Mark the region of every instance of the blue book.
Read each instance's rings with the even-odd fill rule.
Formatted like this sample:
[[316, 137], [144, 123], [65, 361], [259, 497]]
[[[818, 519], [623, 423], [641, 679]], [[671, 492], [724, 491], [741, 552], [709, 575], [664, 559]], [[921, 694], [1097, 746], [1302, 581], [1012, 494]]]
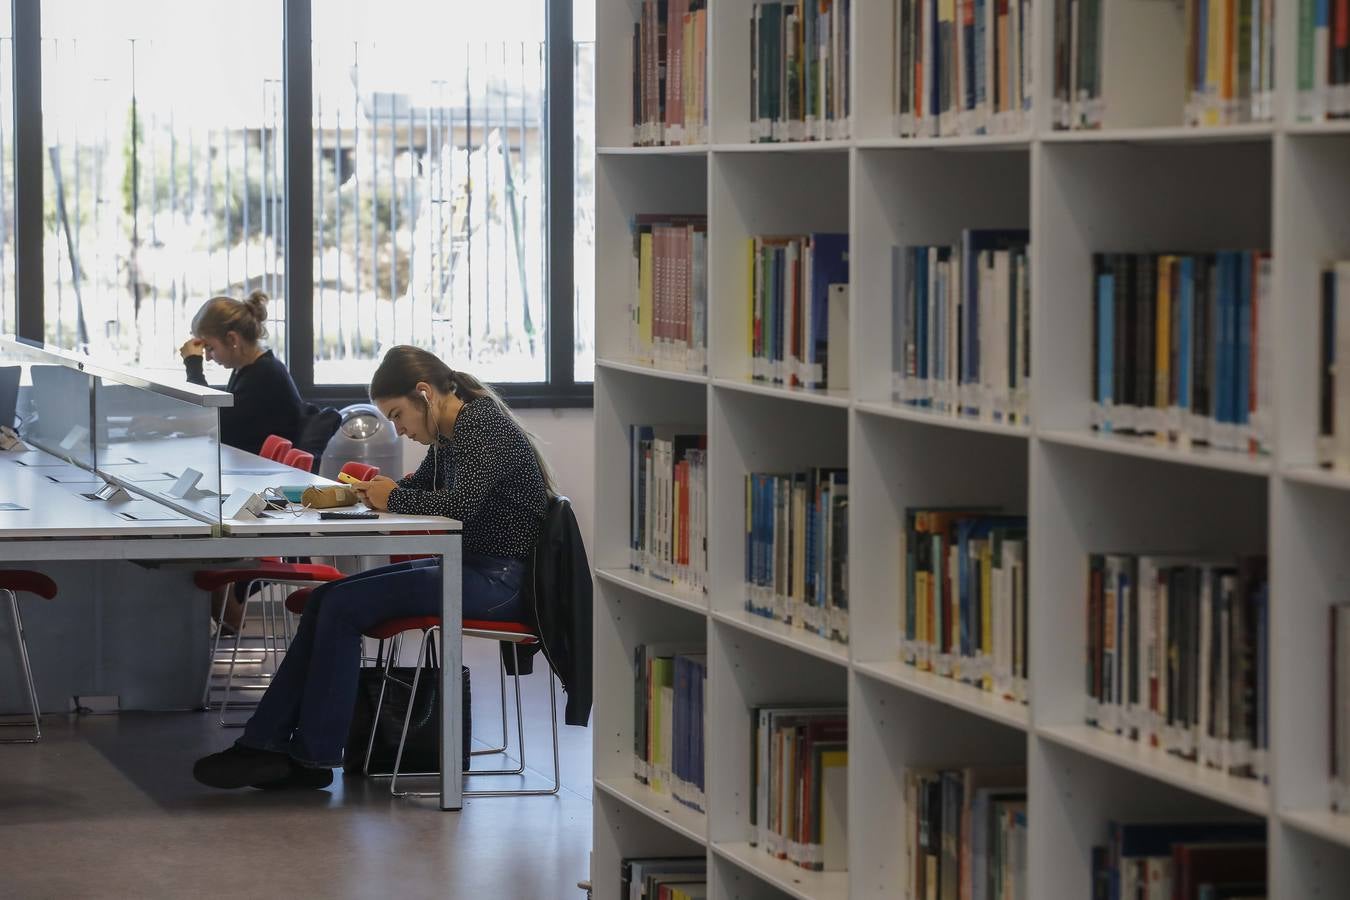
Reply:
[[1237, 288], [1235, 295], [1237, 305], [1235, 350], [1236, 354], [1235, 364], [1236, 374], [1233, 404], [1233, 421], [1239, 424], [1246, 424], [1249, 419], [1249, 402], [1252, 373], [1251, 368], [1251, 347], [1252, 277], [1253, 255], [1249, 252], [1235, 253], [1235, 264], [1237, 268]]
[[806, 361], [814, 365], [824, 365], [828, 363], [828, 352], [829, 286], [833, 284], [849, 284], [849, 241], [847, 233], [812, 233], [809, 239], [809, 251], [812, 255], [812, 282], [809, 286], [808, 299], [811, 305], [812, 345], [806, 348]]
[[1114, 273], [1104, 268], [1097, 276], [1097, 322], [1098, 326], [1097, 367], [1098, 396], [1094, 399], [1103, 406], [1108, 414], [1102, 421], [1101, 430], [1107, 432], [1111, 431], [1109, 412], [1114, 400], [1113, 374], [1114, 370], [1114, 304], [1115, 284]]

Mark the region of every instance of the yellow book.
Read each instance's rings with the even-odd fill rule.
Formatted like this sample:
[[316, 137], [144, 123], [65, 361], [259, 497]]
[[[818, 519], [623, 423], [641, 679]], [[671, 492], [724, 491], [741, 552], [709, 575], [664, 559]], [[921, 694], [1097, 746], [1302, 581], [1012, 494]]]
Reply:
[[1226, 8], [1226, 0], [1203, 0], [1208, 4], [1206, 44], [1206, 101], [1203, 111], [1203, 123], [1207, 125], [1218, 124], [1218, 104], [1225, 66], [1221, 60], [1222, 37], [1224, 32], [1222, 13]]
[[640, 235], [639, 264], [639, 336], [642, 351], [651, 352], [653, 339], [653, 330], [654, 246], [652, 233], [648, 231]]

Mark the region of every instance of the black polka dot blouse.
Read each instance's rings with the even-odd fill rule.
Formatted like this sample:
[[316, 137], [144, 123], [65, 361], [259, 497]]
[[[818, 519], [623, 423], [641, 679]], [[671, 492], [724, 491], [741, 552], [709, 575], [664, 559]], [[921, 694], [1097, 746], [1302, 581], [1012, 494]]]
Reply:
[[400, 481], [387, 500], [390, 513], [448, 516], [463, 522], [463, 551], [497, 557], [528, 558], [533, 549], [547, 506], [546, 486], [530, 441], [517, 425], [488, 397], [477, 398], [464, 405], [456, 418], [451, 435], [440, 439], [428, 452], [418, 470]]

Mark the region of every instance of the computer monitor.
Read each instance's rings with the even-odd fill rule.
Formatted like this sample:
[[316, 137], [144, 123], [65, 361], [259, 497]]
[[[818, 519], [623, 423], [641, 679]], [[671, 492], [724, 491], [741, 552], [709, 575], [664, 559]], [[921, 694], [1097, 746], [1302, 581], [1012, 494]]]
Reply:
[[0, 425], [14, 426], [16, 421], [21, 370], [20, 366], [5, 366], [0, 368]]

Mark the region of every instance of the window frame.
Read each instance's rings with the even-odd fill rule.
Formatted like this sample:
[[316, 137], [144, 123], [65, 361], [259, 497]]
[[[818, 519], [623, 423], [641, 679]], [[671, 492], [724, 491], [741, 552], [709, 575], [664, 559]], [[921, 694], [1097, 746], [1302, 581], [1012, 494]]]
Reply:
[[[546, 381], [494, 384], [512, 406], [520, 408], [590, 407], [593, 403], [593, 384], [575, 380], [574, 261], [574, 154], [573, 0], [545, 0], [547, 209], [548, 345]], [[16, 329], [19, 336], [41, 342], [44, 336], [43, 211], [43, 178], [41, 0], [10, 0], [13, 25], [15, 220]], [[286, 248], [287, 258], [312, 259], [314, 243], [313, 196], [312, 0], [279, 0], [283, 16]], [[286, 265], [286, 285], [288, 366], [302, 397], [322, 404], [340, 405], [367, 400], [365, 385], [319, 385], [314, 382], [313, 266]]]

